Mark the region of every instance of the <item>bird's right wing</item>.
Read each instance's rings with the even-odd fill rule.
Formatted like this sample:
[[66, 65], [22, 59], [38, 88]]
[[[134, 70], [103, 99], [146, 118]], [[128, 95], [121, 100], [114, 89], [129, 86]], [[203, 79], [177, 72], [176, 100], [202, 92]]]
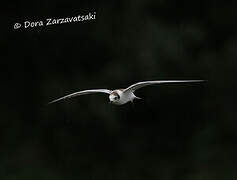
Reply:
[[136, 90], [145, 86], [157, 84], [161, 84], [174, 83], [185, 83], [198, 82], [202, 82], [206, 80], [158, 80], [156, 81], [145, 81], [136, 83], [130, 86], [123, 91], [126, 92], [130, 91], [134, 92]]
[[82, 95], [97, 93], [103, 93], [110, 94], [111, 92], [111, 90], [105, 89], [94, 89], [90, 90], [85, 90], [73, 93], [62, 97], [54, 100], [48, 103], [49, 104], [50, 104], [66, 99]]

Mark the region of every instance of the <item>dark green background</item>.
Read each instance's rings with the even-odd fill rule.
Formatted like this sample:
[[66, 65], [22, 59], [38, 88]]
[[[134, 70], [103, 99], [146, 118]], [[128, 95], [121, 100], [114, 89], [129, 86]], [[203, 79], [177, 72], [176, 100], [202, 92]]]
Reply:
[[[0, 180], [29, 180], [33, 179], [66, 180], [93, 180], [97, 179], [120, 180], [160, 179], [165, 180], [206, 180], [237, 179], [236, 169], [237, 165], [236, 152], [237, 129], [236, 100], [237, 35], [236, 30], [237, 2], [205, 0], [198, 1], [152, 0], [108, 1], [44, 1], [10, 3], [4, 7], [2, 22], [4, 26], [1, 39], [2, 59], [1, 74], [2, 80], [0, 135]], [[144, 98], [133, 105], [113, 106], [108, 104], [109, 98], [105, 95], [92, 95], [80, 97], [49, 106], [47, 102], [64, 95], [80, 90], [95, 88], [122, 88], [139, 81], [148, 80], [164, 80], [167, 79], [207, 79], [208, 83], [159, 85], [140, 89], [135, 95]], [[18, 22], [43, 20], [50, 17], [55, 18], [75, 16], [96, 11], [96, 20], [68, 24], [13, 30], [13, 24]]]

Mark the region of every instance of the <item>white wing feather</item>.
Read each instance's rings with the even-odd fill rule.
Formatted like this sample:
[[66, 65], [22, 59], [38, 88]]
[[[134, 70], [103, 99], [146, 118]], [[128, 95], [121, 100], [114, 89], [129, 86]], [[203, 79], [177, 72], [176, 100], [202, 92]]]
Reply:
[[66, 99], [82, 95], [97, 93], [103, 93], [110, 94], [111, 92], [111, 90], [105, 89], [95, 89], [91, 90], [85, 90], [73, 93], [62, 97], [54, 100], [48, 103], [49, 104], [50, 104]]
[[202, 82], [206, 80], [160, 80], [158, 81], [149, 81], [139, 82], [132, 85], [125, 89], [124, 92], [129, 91], [135, 92], [134, 91], [145, 86], [157, 84], [175, 83], [180, 83], [195, 82]]

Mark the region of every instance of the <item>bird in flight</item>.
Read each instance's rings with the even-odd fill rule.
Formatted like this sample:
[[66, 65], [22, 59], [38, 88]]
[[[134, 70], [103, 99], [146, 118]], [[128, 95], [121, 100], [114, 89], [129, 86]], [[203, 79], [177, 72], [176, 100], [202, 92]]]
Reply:
[[111, 104], [117, 105], [121, 105], [125, 104], [129, 102], [133, 102], [134, 99], [142, 99], [139, 97], [135, 96], [134, 92], [138, 89], [139, 89], [145, 86], [159, 84], [178, 83], [190, 83], [199, 82], [203, 82], [206, 80], [160, 80], [156, 81], [146, 81], [140, 82], [133, 84], [125, 89], [117, 89], [113, 90], [105, 89], [95, 89], [79, 91], [62, 97], [54, 100], [48, 103], [49, 104], [55, 103], [59, 101], [74, 97], [89, 94], [100, 93], [104, 93], [109, 95], [109, 100]]

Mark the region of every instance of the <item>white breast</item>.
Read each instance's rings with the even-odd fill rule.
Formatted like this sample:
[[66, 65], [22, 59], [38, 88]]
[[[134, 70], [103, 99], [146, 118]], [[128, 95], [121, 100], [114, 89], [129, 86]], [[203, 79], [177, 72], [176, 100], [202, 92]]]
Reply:
[[134, 99], [135, 95], [132, 93], [123, 93], [123, 91], [121, 90], [116, 90], [116, 91], [120, 97], [119, 101], [115, 102], [114, 103], [114, 104], [119, 105], [125, 104], [130, 101]]

